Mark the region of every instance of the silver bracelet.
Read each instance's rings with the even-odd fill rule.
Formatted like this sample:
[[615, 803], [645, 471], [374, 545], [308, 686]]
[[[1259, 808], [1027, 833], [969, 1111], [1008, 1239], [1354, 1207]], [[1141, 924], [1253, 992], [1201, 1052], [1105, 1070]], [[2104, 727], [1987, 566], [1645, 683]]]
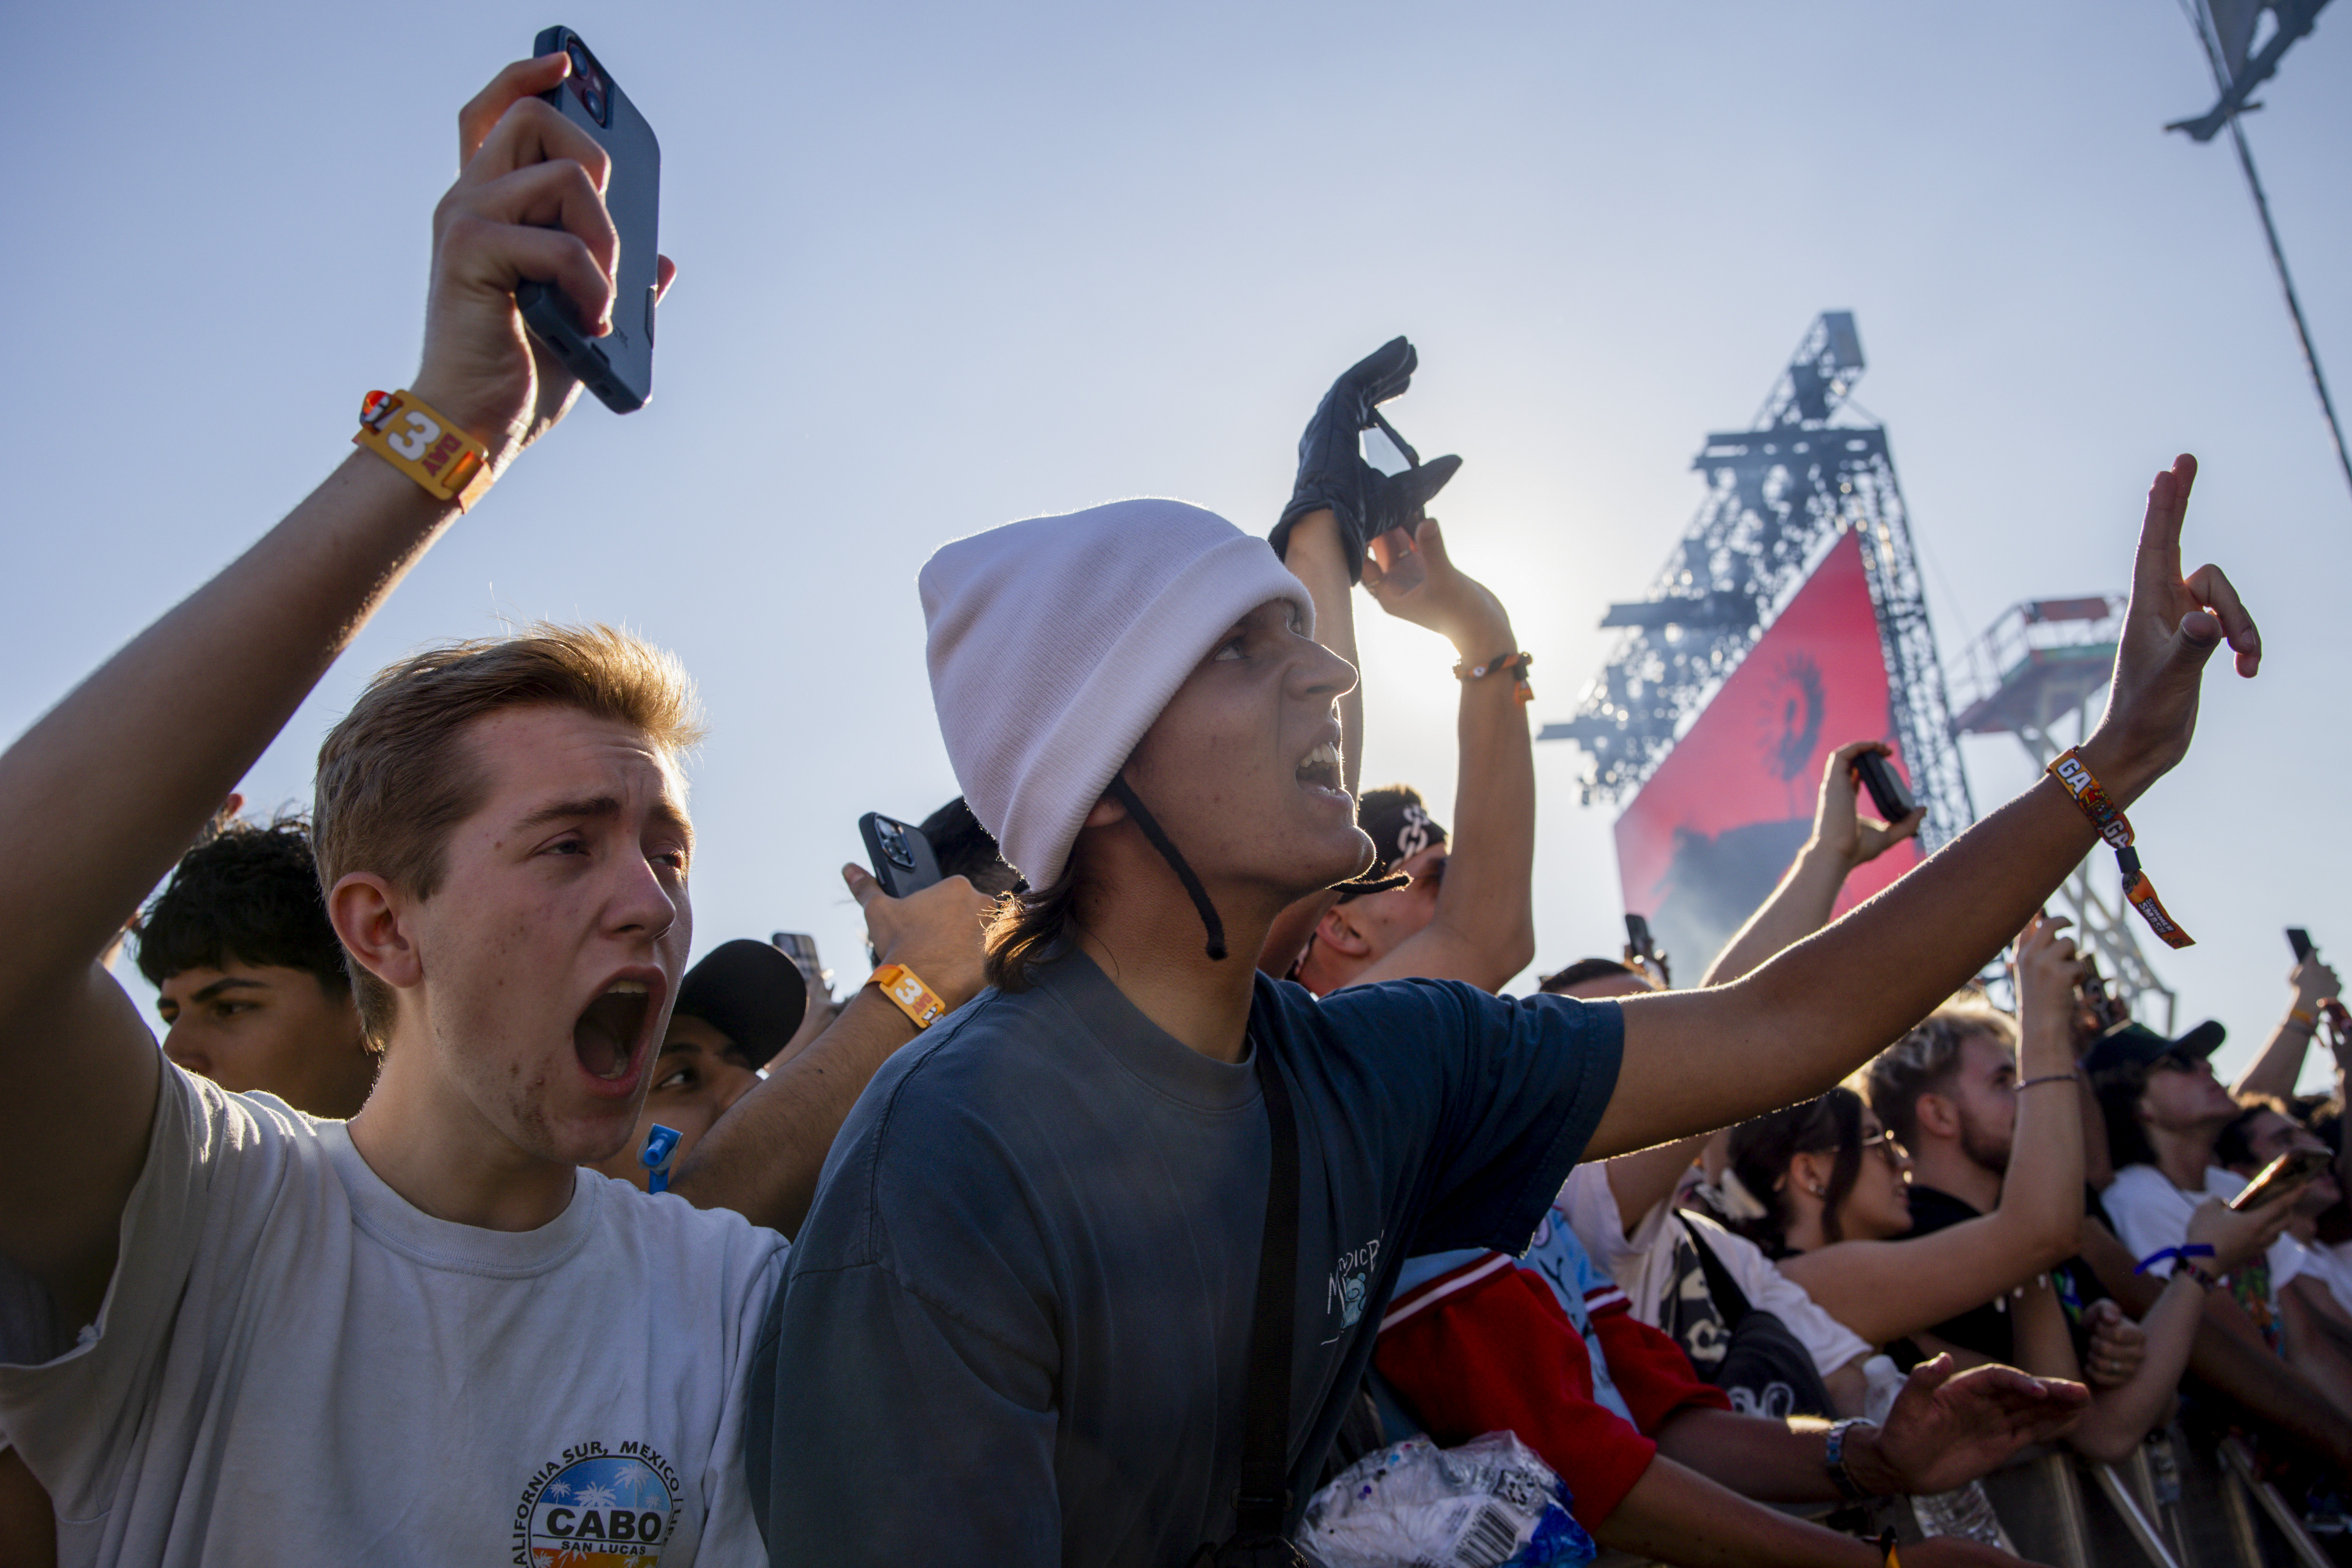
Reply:
[[1846, 1460], [1844, 1450], [1845, 1440], [1850, 1429], [1858, 1425], [1876, 1425], [1859, 1418], [1844, 1418], [1834, 1423], [1828, 1428], [1824, 1454], [1824, 1467], [1842, 1497], [1848, 1501], [1864, 1500], [1874, 1495], [1855, 1479]]

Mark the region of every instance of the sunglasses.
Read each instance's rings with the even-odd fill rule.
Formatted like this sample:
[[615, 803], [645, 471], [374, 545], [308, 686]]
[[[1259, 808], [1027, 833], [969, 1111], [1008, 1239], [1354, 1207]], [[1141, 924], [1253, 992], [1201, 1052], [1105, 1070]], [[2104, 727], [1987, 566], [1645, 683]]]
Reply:
[[1907, 1152], [1889, 1129], [1883, 1128], [1878, 1131], [1864, 1138], [1860, 1145], [1864, 1152], [1875, 1153], [1893, 1166], [1899, 1168], [1908, 1160]]

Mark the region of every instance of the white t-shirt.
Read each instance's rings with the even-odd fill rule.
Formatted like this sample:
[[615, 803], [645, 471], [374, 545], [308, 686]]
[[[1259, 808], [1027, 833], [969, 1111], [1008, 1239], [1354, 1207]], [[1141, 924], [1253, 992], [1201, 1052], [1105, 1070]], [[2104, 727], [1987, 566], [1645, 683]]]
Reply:
[[[2118, 1238], [2137, 1259], [2184, 1243], [2189, 1217], [2205, 1197], [2233, 1198], [2247, 1185], [2247, 1179], [2218, 1166], [2207, 1167], [2204, 1192], [2192, 1196], [2175, 1186], [2156, 1166], [2137, 1163], [2120, 1168], [2099, 1199]], [[2268, 1304], [2274, 1312], [2279, 1290], [2306, 1269], [2306, 1250], [2292, 1237], [2282, 1234], [2268, 1250], [2270, 1286]], [[2152, 1266], [2149, 1272], [2168, 1279], [2174, 1270], [2172, 1259]]]
[[[1560, 1202], [1586, 1250], [1630, 1297], [1633, 1317], [1654, 1327], [1662, 1325], [1664, 1298], [1674, 1280], [1674, 1206], [1671, 1200], [1655, 1205], [1628, 1238], [1603, 1163], [1592, 1162], [1575, 1166], [1562, 1190]], [[1780, 1272], [1758, 1247], [1703, 1215], [1684, 1211], [1690, 1222], [1704, 1231], [1708, 1247], [1735, 1279], [1753, 1307], [1774, 1314], [1803, 1346], [1824, 1379], [1873, 1350], [1867, 1342], [1812, 1301], [1804, 1289]]]
[[581, 1170], [565, 1212], [536, 1231], [511, 1234], [439, 1221], [406, 1204], [358, 1157], [342, 1122], [313, 1120], [268, 1094], [234, 1095], [166, 1064], [146, 1162], [121, 1220], [119, 1260], [99, 1316], [66, 1350], [0, 1342], [0, 1424], [55, 1501], [63, 1564], [335, 1563], [526, 1565], [611, 1561], [645, 1568], [763, 1562], [740, 1461], [747, 1370], [761, 1320], [780, 1279], [787, 1243], [731, 1213], [708, 1212]]

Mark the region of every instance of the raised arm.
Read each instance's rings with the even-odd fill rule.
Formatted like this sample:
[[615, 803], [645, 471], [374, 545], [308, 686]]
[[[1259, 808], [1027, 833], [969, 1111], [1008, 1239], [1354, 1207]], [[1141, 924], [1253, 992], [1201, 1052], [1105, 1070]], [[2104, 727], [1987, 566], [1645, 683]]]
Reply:
[[[2044, 777], [1868, 902], [1736, 984], [1623, 1002], [1624, 1046], [1618, 1087], [1590, 1149], [1601, 1158], [1728, 1123], [1821, 1093], [1917, 1021], [1991, 959], [2099, 841], [2089, 822], [2057, 780]], [[2252, 678], [2260, 664], [2260, 634], [2224, 575], [2212, 565], [2183, 576], [2179, 542], [2196, 463], [2184, 456], [2152, 485], [2109, 704], [2080, 756], [2116, 805], [2126, 808], [2184, 756], [2193, 735], [2203, 668], [2216, 647], [2228, 641], [2241, 676]], [[2185, 844], [2146, 847], [2157, 866], [2193, 851]]]
[[1892, 748], [1882, 742], [1864, 741], [1842, 745], [1828, 757], [1818, 793], [1813, 829], [1780, 883], [1710, 965], [1701, 982], [1702, 986], [1724, 984], [1746, 976], [1776, 954], [1825, 927], [1848, 877], [1861, 866], [1916, 834], [1925, 817], [1924, 806], [1893, 825], [1862, 816], [1858, 809], [1859, 778], [1853, 767], [1863, 754], [1892, 755]]
[[[93, 1309], [111, 1269], [119, 1215], [142, 1165], [161, 1067], [153, 1039], [100, 961], [130, 910], [167, 869], [403, 575], [457, 513], [380, 458], [356, 450], [303, 502], [229, 566], [127, 645], [0, 755], [0, 1096], [11, 1109], [16, 1148], [0, 1180], [0, 1252], [47, 1283], [76, 1322]], [[606, 161], [595, 143], [533, 95], [560, 82], [569, 65], [562, 55], [509, 67], [460, 114], [463, 172], [436, 211], [424, 358], [412, 388], [420, 398], [487, 445], [495, 469], [561, 418], [577, 385], [529, 350], [511, 292], [525, 277], [555, 282], [585, 321], [606, 317], [616, 241], [600, 194]]]
[[[1924, 807], [1895, 825], [1862, 817], [1858, 810], [1859, 777], [1853, 772], [1854, 760], [1866, 752], [1891, 752], [1882, 742], [1853, 742], [1839, 748], [1828, 757], [1819, 790], [1812, 832], [1773, 891], [1715, 959], [1701, 980], [1701, 986], [1726, 984], [1741, 978], [1781, 951], [1825, 926], [1847, 879], [1855, 868], [1915, 834], [1925, 816]], [[1629, 1237], [1654, 1205], [1668, 1199], [1710, 1135], [1703, 1131], [1677, 1142], [1607, 1161], [1607, 1176]]]
[[[1375, 408], [1409, 389], [1418, 354], [1402, 335], [1383, 345], [1336, 379], [1301, 436], [1294, 490], [1269, 538], [1278, 555], [1307, 588], [1317, 614], [1316, 639], [1353, 666], [1358, 663], [1351, 590], [1365, 574], [1370, 540], [1418, 521], [1424, 506], [1459, 468], [1459, 458], [1444, 457], [1395, 476], [1383, 475], [1362, 458], [1361, 434], [1375, 426]], [[1337, 895], [1324, 892], [1301, 900], [1276, 919], [1260, 952], [1259, 966], [1278, 977], [1286, 975]], [[1341, 699], [1343, 785], [1351, 795], [1359, 794], [1363, 721], [1361, 683]]]
[[2338, 997], [2341, 986], [2334, 969], [2320, 961], [2315, 952], [2298, 962], [2287, 978], [2295, 994], [2287, 1012], [2256, 1056], [2231, 1088], [2232, 1097], [2243, 1100], [2259, 1095], [2291, 1100], [2324, 1005]]
[[[867, 983], [847, 1000], [828, 1026], [726, 1111], [684, 1161], [670, 1188], [699, 1207], [733, 1209], [761, 1225], [794, 1236], [804, 1219], [833, 1139], [876, 1069], [920, 1032], [913, 1020], [875, 985]], [[865, 869], [849, 864], [843, 875], [861, 907], [879, 963], [910, 968], [951, 1011], [982, 990], [982, 924], [995, 903], [961, 877], [952, 877], [902, 900], [889, 898]]]
[[[1463, 681], [1458, 710], [1455, 830], [1430, 922], [1351, 981], [1352, 985], [1411, 977], [1462, 980], [1491, 991], [1501, 989], [1533, 959], [1532, 871], [1535, 820], [1535, 782], [1527, 711], [1509, 671]], [[1440, 524], [1431, 518], [1421, 524], [1415, 542], [1425, 567], [1423, 582], [1407, 590], [1368, 563], [1364, 582], [1386, 613], [1437, 632], [1449, 639], [1461, 661], [1474, 668], [1518, 652], [1508, 615], [1494, 594], [1451, 564]]]
[[1993, 1212], [1918, 1238], [1843, 1241], [1782, 1259], [1779, 1267], [1830, 1313], [1873, 1344], [1883, 1344], [1990, 1300], [2074, 1253], [2082, 1215], [2081, 1125], [2074, 1105], [2071, 1031], [2073, 988], [2083, 969], [2072, 941], [2057, 934], [2065, 921], [2037, 918], [2018, 940], [2021, 1006], [2016, 1122], [2000, 1203]]

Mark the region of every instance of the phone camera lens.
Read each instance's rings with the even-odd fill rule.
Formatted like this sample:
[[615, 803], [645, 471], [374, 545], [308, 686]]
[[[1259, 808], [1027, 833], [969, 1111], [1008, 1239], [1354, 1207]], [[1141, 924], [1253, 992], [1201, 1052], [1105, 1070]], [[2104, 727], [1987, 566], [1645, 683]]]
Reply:
[[583, 89], [582, 95], [583, 104], [588, 113], [601, 124], [605, 119], [604, 99], [603, 93], [593, 88]]
[[878, 835], [885, 856], [892, 863], [908, 870], [914, 869], [914, 859], [906, 843], [903, 832], [894, 826], [882, 829]]

